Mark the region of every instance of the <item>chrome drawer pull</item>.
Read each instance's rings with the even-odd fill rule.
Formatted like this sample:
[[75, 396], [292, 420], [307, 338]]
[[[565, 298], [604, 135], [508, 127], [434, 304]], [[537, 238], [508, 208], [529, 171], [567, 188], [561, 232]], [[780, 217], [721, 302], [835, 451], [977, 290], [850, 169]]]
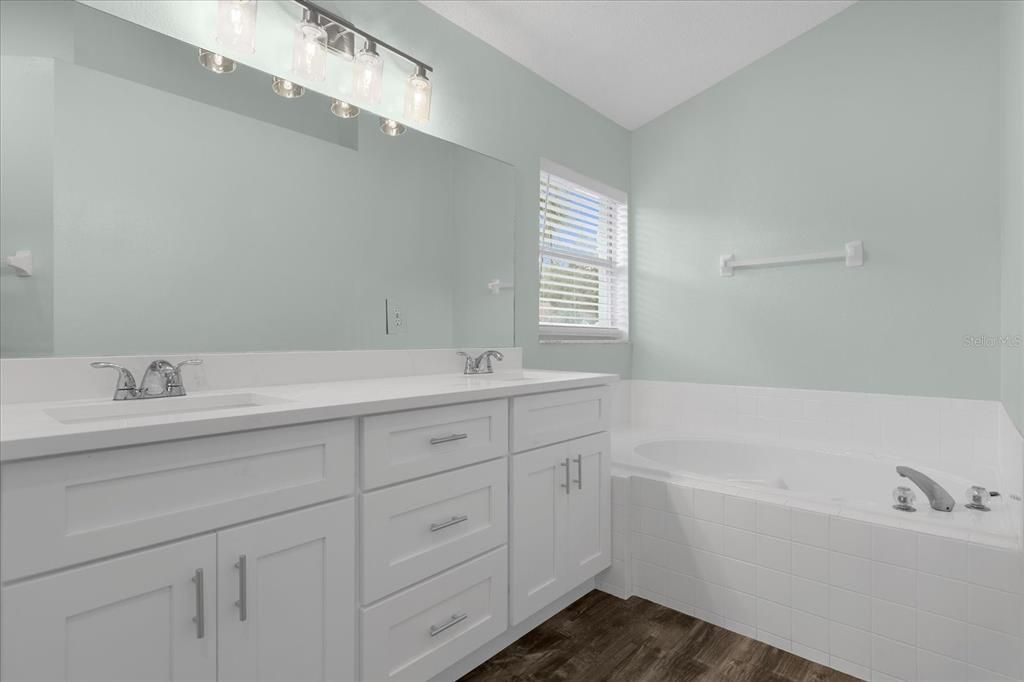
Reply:
[[195, 603], [196, 616], [192, 619], [196, 626], [196, 635], [199, 640], [205, 638], [205, 611], [204, 604], [205, 600], [204, 589], [204, 573], [202, 568], [196, 569], [192, 581], [195, 585]]
[[454, 433], [449, 435], [431, 438], [429, 442], [432, 445], [436, 445], [460, 440], [467, 439], [469, 434], [465, 433]]
[[449, 520], [443, 522], [431, 524], [430, 529], [431, 532], [435, 532], [455, 525], [467, 521], [468, 515], [452, 516]]
[[460, 623], [468, 618], [468, 614], [464, 613], [462, 614], [454, 614], [448, 622], [439, 626], [430, 626], [430, 636], [433, 637]]
[[239, 571], [239, 599], [235, 603], [239, 610], [239, 621], [247, 621], [247, 555], [241, 554], [235, 566]]
[[567, 496], [570, 492], [570, 458], [566, 457], [564, 461], [559, 465], [565, 467], [565, 482], [560, 486], [565, 488]]
[[580, 490], [582, 490], [582, 455], [578, 455], [575, 459], [578, 469], [578, 476], [575, 482]]

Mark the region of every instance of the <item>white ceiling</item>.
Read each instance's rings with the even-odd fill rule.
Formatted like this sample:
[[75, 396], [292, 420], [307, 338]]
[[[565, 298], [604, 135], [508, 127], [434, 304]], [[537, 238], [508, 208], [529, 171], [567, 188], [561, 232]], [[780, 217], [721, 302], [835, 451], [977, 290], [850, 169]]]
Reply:
[[425, 5], [601, 113], [632, 131], [850, 6], [854, 0], [421, 0]]

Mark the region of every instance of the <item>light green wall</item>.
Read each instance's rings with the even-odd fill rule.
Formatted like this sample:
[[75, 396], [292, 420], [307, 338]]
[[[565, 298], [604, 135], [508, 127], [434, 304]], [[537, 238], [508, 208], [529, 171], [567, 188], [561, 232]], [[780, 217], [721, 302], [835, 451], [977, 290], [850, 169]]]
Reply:
[[[998, 6], [991, 2], [860, 2], [634, 133], [630, 176], [633, 231], [633, 377], [641, 378], [993, 399], [999, 395], [1000, 351], [964, 348], [964, 335], [998, 335], [1000, 328]], [[866, 264], [858, 269], [831, 263], [742, 271], [727, 279], [718, 274], [719, 255], [733, 252], [739, 258], [831, 250], [857, 238], [865, 242]]]
[[54, 61], [48, 58], [13, 56], [2, 56], [0, 60], [0, 84], [18, 96], [0, 97], [0, 256], [10, 255], [21, 249], [32, 250], [36, 275], [28, 278], [17, 277], [10, 268], [0, 268], [0, 310], [3, 314], [3, 322], [0, 326], [0, 353], [13, 356], [48, 356], [53, 350], [52, 228], [52, 189], [54, 93]]
[[[1002, 331], [1004, 338], [1021, 337], [1024, 333], [1024, 233], [1024, 2], [1007, 1], [1002, 4], [1002, 41], [1001, 82], [1003, 98], [1002, 112], [1003, 150], [1002, 217]], [[1024, 349], [1019, 345], [1005, 345], [1002, 350], [1001, 393], [1002, 399], [1018, 428], [1024, 433]]]

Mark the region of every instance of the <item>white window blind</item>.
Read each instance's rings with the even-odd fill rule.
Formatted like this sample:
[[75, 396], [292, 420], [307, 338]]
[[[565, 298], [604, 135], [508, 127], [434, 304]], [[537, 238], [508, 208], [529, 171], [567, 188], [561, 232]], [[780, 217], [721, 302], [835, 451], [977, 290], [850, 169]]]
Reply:
[[540, 174], [539, 315], [541, 340], [625, 340], [628, 336], [628, 211], [625, 196], [615, 197], [543, 169]]

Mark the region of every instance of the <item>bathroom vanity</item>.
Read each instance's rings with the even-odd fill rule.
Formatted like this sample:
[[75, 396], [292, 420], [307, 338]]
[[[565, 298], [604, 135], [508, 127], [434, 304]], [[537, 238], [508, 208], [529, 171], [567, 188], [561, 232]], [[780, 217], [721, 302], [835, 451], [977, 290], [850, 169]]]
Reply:
[[212, 409], [208, 394], [144, 402], [181, 405], [196, 399], [196, 411], [104, 413], [106, 402], [5, 405], [0, 519], [2, 591], [2, 675], [4, 679], [368, 679], [431, 679], [610, 565], [609, 375], [529, 371], [506, 379], [440, 375], [269, 387], [231, 393], [260, 403]]

